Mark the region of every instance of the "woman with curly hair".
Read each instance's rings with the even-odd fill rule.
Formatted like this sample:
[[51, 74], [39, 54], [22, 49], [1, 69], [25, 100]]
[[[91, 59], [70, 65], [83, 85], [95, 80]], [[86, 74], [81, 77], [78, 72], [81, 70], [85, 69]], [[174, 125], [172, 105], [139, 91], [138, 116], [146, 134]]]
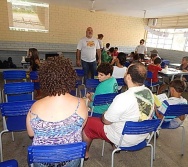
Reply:
[[[58, 145], [70, 143], [81, 142], [82, 140], [82, 129], [84, 126], [88, 115], [87, 108], [83, 99], [78, 98], [71, 95], [70, 92], [75, 86], [76, 80], [76, 72], [72, 67], [71, 63], [68, 59], [58, 56], [49, 59], [42, 64], [41, 65], [39, 71], [39, 77], [40, 85], [42, 90], [47, 96], [43, 98], [34, 103], [27, 115], [27, 131], [29, 136], [33, 137], [33, 145]], [[77, 160], [69, 161], [53, 164], [45, 164], [39, 163], [35, 164], [35, 167], [48, 167], [52, 166], [65, 167], [76, 167], [80, 164], [80, 159]]]

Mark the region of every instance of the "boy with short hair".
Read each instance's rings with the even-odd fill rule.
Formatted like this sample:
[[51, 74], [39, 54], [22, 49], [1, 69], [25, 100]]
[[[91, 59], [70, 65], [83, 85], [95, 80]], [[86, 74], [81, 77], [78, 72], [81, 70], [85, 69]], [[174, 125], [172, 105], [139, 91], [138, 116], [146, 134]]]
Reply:
[[[162, 119], [163, 117], [164, 116], [160, 113], [165, 113], [169, 105], [183, 104], [187, 104], [187, 100], [181, 96], [184, 91], [186, 86], [185, 82], [178, 79], [176, 80], [171, 81], [169, 86], [171, 97], [167, 100], [163, 101], [161, 105], [155, 112], [155, 113], [157, 117], [158, 118]], [[183, 115], [178, 118], [182, 121], [185, 119], [185, 115]], [[176, 117], [174, 117], [170, 119], [167, 117], [166, 116], [167, 120], [165, 121], [171, 121], [171, 120]]]
[[[96, 87], [95, 93], [91, 93], [91, 92], [86, 94], [86, 96], [90, 101], [91, 102], [90, 107], [92, 107], [93, 106], [92, 101], [93, 101], [95, 96], [97, 95], [110, 93], [114, 93], [118, 92], [118, 85], [116, 80], [113, 76], [112, 78], [113, 69], [113, 65], [112, 67], [109, 63], [102, 63], [98, 66], [97, 70], [98, 74], [98, 78], [101, 83]], [[94, 113], [102, 114], [104, 112], [108, 109], [109, 105], [104, 105], [100, 106], [96, 106], [94, 110]]]
[[152, 82], [154, 83], [158, 82], [158, 73], [159, 71], [166, 72], [166, 69], [162, 69], [160, 65], [161, 63], [161, 59], [158, 57], [154, 59], [154, 63], [153, 64], [149, 64], [148, 67], [148, 71], [151, 71], [153, 74], [152, 78]]

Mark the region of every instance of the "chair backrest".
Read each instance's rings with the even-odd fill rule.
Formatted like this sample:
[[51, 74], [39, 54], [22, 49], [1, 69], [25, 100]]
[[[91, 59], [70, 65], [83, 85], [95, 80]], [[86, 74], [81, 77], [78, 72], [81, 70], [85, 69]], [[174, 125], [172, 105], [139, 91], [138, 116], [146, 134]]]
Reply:
[[82, 77], [84, 77], [84, 70], [82, 69], [75, 69], [77, 76]]
[[117, 97], [118, 93], [109, 93], [107, 94], [103, 94], [97, 95], [94, 97], [93, 106], [108, 105], [110, 105], [115, 97], [116, 95]]
[[33, 80], [38, 80], [38, 71], [31, 71], [30, 74], [30, 79]]
[[77, 142], [79, 143], [74, 143], [62, 145], [58, 145], [36, 146], [29, 146], [28, 149], [28, 164], [37, 163], [57, 163], [72, 160], [78, 159], [82, 159], [82, 163], [85, 156], [86, 148], [86, 143], [84, 142]]
[[33, 100], [34, 98], [34, 83], [30, 82], [20, 82], [18, 83], [8, 83], [4, 85], [4, 92], [3, 92], [5, 96], [5, 102], [22, 101], [29, 100]]
[[3, 71], [3, 77], [5, 84], [7, 80], [21, 80], [26, 78], [26, 71], [20, 70], [12, 70], [8, 71]]
[[2, 162], [0, 162], [0, 167], [18, 167], [18, 162], [16, 160], [12, 159], [13, 160], [9, 160]]
[[118, 86], [125, 86], [126, 85], [124, 81], [124, 78], [116, 78], [116, 80], [118, 84]]
[[98, 79], [88, 79], [86, 80], [85, 89], [85, 96], [87, 92], [87, 91], [91, 91], [94, 92], [99, 83], [100, 83]]
[[3, 122], [5, 123], [5, 127], [6, 127], [8, 131], [21, 131], [26, 130], [26, 116], [29, 110], [35, 101], [33, 100], [29, 101], [24, 101], [14, 102], [2, 103], [1, 106], [1, 111], [3, 118]]
[[173, 116], [177, 117], [183, 115], [188, 114], [188, 104], [179, 104], [177, 105], [169, 105], [167, 108], [166, 113], [165, 111], [164, 116]]
[[106, 93], [108, 94], [103, 94], [97, 95], [94, 97], [92, 110], [91, 111], [90, 116], [95, 117], [100, 117], [101, 119], [102, 115], [102, 114], [97, 113], [93, 112], [95, 111], [95, 107], [98, 106], [105, 105], [109, 106], [107, 108], [109, 107], [116, 95], [117, 97], [118, 93]]
[[131, 62], [126, 61], [125, 63], [125, 67], [129, 67], [130, 63]]
[[75, 69], [77, 76], [77, 83], [76, 87], [79, 87], [77, 86], [83, 84], [84, 80], [84, 70], [82, 69]]
[[[30, 74], [30, 79], [31, 81], [38, 80], [38, 71], [31, 71]], [[36, 90], [40, 89], [40, 83], [38, 82], [34, 82], [34, 89]]]
[[149, 133], [155, 131], [156, 131], [160, 124], [161, 120], [159, 119], [155, 119], [151, 120], [146, 120], [139, 122], [135, 122], [129, 121], [125, 122], [125, 125], [122, 132], [122, 135], [126, 134], [129, 135], [144, 134]]
[[150, 71], [147, 71], [147, 75], [146, 78], [148, 79], [152, 79], [153, 75], [154, 74]]

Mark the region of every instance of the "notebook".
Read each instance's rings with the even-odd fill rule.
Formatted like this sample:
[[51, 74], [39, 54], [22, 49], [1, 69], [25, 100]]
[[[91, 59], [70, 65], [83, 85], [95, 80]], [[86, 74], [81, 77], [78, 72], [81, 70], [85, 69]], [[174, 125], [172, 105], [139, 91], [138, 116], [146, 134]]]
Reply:
[[154, 96], [154, 102], [157, 107], [161, 106], [163, 101], [168, 99], [167, 95], [164, 93], [163, 94], [155, 95]]

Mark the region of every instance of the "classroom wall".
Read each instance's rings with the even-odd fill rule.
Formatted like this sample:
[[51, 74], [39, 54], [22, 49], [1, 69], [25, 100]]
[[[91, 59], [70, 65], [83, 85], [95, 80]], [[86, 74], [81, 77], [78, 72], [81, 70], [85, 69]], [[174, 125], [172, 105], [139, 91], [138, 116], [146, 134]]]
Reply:
[[[0, 11], [1, 11], [0, 16], [0, 30], [1, 34], [0, 37], [1, 45], [3, 41], [12, 42], [35, 42], [52, 44], [57, 44], [61, 43], [66, 44], [77, 44], [80, 38], [86, 35], [85, 34], [86, 28], [89, 26], [93, 27], [94, 31], [94, 35], [96, 38], [98, 33], [104, 33], [104, 42], [109, 42], [116, 46], [132, 46], [137, 45], [140, 39], [144, 37], [144, 26], [143, 19], [139, 18], [130, 17], [107, 14], [100, 12], [91, 13], [87, 10], [83, 10], [64, 6], [60, 5], [49, 5], [49, 33], [45, 33], [27, 32], [10, 31], [8, 25], [7, 0], [1, 0]], [[50, 46], [45, 49], [50, 50]], [[22, 48], [20, 44], [20, 49]]]
[[[39, 51], [39, 53], [42, 52], [42, 57], [44, 57], [43, 52], [54, 52], [58, 51], [67, 52], [72, 52], [68, 56], [73, 55], [70, 57], [74, 60], [75, 56], [76, 47], [78, 42], [85, 34], [86, 28], [89, 26], [93, 27], [94, 31], [94, 36], [97, 37], [97, 34], [101, 33], [105, 35], [103, 40], [104, 44], [110, 42], [112, 46], [119, 46], [122, 51], [126, 51], [128, 52], [138, 44], [140, 39], [144, 37], [144, 24], [143, 19], [131, 17], [121, 16], [99, 12], [92, 13], [87, 10], [84, 10], [61, 5], [49, 5], [49, 33], [30, 32], [16, 31], [9, 30], [8, 17], [7, 0], [1, 0], [0, 11], [0, 60], [6, 57], [12, 57], [18, 66], [20, 66], [21, 56], [26, 55], [26, 51], [31, 47], [36, 47]], [[16, 54], [12, 53], [16, 50]]]

